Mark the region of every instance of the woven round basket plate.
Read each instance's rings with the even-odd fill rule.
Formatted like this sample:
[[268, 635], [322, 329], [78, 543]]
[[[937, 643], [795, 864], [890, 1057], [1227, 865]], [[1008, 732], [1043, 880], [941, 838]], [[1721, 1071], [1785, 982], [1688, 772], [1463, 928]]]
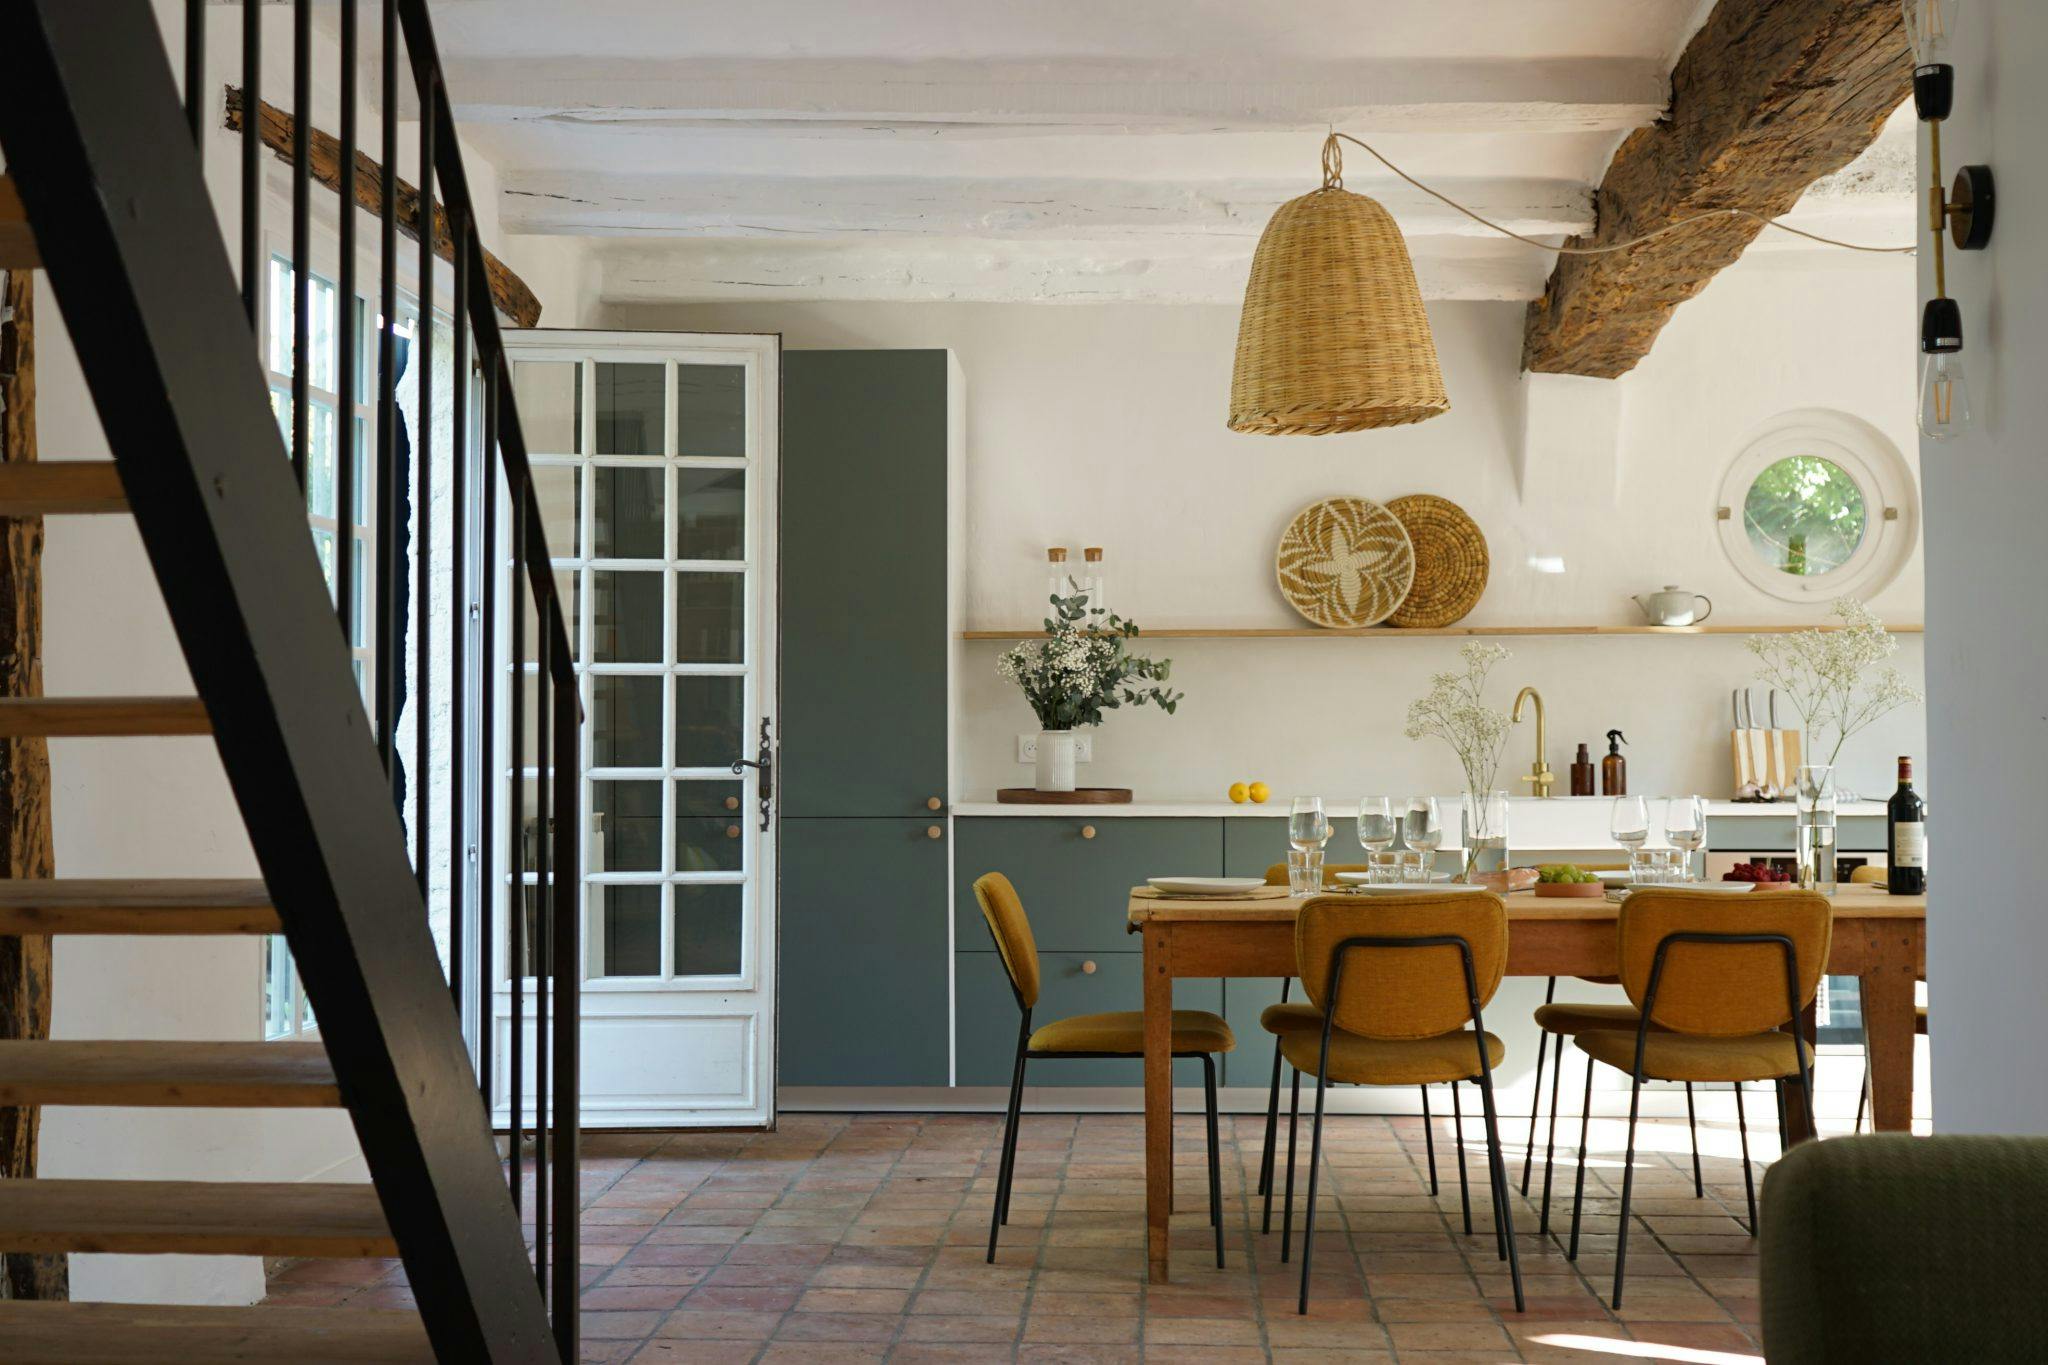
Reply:
[[1431, 495], [1411, 495], [1391, 500], [1386, 509], [1401, 522], [1412, 544], [1415, 564], [1413, 585], [1405, 600], [1386, 619], [1392, 627], [1441, 628], [1459, 621], [1475, 607], [1489, 579], [1490, 558], [1485, 537], [1467, 513], [1453, 502]]
[[1356, 628], [1379, 624], [1403, 602], [1415, 579], [1415, 555], [1405, 528], [1388, 509], [1367, 499], [1331, 498], [1306, 507], [1292, 521], [1280, 540], [1275, 561], [1279, 587], [1290, 604], [1311, 623], [1328, 628]]

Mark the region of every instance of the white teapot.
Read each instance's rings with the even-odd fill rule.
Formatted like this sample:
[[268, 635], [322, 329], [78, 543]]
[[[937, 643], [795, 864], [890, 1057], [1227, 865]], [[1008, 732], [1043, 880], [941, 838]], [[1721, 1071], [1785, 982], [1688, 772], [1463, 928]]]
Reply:
[[1714, 604], [1705, 595], [1693, 593], [1676, 585], [1665, 585], [1661, 592], [1633, 596], [1633, 600], [1643, 612], [1648, 624], [1655, 626], [1689, 626], [1705, 621], [1711, 613]]

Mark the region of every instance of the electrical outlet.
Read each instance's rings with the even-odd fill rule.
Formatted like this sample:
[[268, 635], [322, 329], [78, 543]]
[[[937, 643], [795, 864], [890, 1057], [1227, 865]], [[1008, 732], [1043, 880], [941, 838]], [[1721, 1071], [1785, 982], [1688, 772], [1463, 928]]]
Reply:
[[[1017, 733], [1016, 740], [1016, 762], [1020, 764], [1035, 764], [1037, 756], [1038, 732]], [[1075, 735], [1076, 763], [1092, 762], [1092, 735]]]

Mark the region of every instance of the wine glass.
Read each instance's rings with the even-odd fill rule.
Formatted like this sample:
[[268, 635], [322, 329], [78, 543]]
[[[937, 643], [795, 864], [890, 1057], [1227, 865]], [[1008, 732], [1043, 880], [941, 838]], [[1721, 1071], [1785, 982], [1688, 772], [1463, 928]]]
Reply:
[[1386, 851], [1395, 839], [1395, 826], [1390, 799], [1384, 796], [1367, 796], [1360, 801], [1357, 822], [1357, 835], [1361, 846], [1369, 852]]
[[1298, 796], [1293, 799], [1289, 819], [1289, 841], [1292, 846], [1304, 851], [1321, 849], [1330, 836], [1330, 828], [1320, 796]]
[[1614, 840], [1629, 851], [1632, 872], [1636, 870], [1640, 851], [1648, 839], [1649, 823], [1647, 804], [1642, 797], [1621, 796], [1615, 799], [1612, 806], [1610, 833]]
[[1681, 851], [1684, 861], [1681, 881], [1693, 881], [1692, 855], [1705, 847], [1706, 837], [1704, 801], [1696, 795], [1667, 798], [1664, 835], [1674, 848]]
[[1421, 855], [1425, 881], [1433, 869], [1434, 855], [1443, 840], [1440, 805], [1435, 797], [1423, 795], [1408, 797], [1402, 819], [1402, 835], [1404, 843]]

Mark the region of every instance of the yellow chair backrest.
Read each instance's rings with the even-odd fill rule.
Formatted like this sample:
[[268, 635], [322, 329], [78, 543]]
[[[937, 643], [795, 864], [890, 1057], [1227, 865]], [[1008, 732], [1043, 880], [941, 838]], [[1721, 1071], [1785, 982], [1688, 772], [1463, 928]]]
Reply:
[[[1326, 863], [1323, 870], [1323, 884], [1336, 885], [1336, 874], [1341, 872], [1350, 873], [1363, 873], [1368, 870], [1365, 864], [1334, 864]], [[1288, 865], [1284, 862], [1269, 865], [1263, 880], [1269, 886], [1284, 886], [1289, 884]]]
[[1311, 1003], [1329, 1012], [1337, 1028], [1378, 1040], [1435, 1037], [1461, 1028], [1473, 1019], [1461, 952], [1455, 944], [1429, 948], [1355, 949], [1346, 955], [1338, 1000], [1328, 999], [1334, 950], [1346, 939], [1458, 937], [1470, 945], [1480, 1004], [1491, 999], [1504, 974], [1508, 940], [1506, 913], [1500, 897], [1489, 891], [1451, 892], [1419, 890], [1411, 894], [1368, 898], [1337, 896], [1312, 898], [1303, 905], [1296, 926], [1297, 969]]
[[[1646, 887], [1627, 897], [1618, 916], [1618, 952], [1622, 982], [1632, 1002], [1643, 1009], [1659, 943], [1676, 933], [1782, 935], [1794, 945], [1796, 1001], [1801, 1009], [1814, 998], [1830, 947], [1832, 910], [1827, 898], [1809, 891], [1761, 891], [1738, 895]], [[1783, 948], [1775, 944], [1677, 943], [1667, 948], [1651, 1020], [1675, 1032], [1713, 1036], [1733, 1036], [1763, 1032], [1788, 1022], [1787, 983]]]
[[1022, 1006], [1027, 1009], [1035, 1005], [1040, 992], [1040, 970], [1034, 939], [1026, 913], [1012, 883], [1002, 873], [992, 872], [976, 879], [974, 890], [981, 912], [993, 935], [1003, 963]]
[[1852, 869], [1849, 880], [1853, 884], [1882, 884], [1888, 882], [1888, 869], [1869, 865], [1863, 865]]

